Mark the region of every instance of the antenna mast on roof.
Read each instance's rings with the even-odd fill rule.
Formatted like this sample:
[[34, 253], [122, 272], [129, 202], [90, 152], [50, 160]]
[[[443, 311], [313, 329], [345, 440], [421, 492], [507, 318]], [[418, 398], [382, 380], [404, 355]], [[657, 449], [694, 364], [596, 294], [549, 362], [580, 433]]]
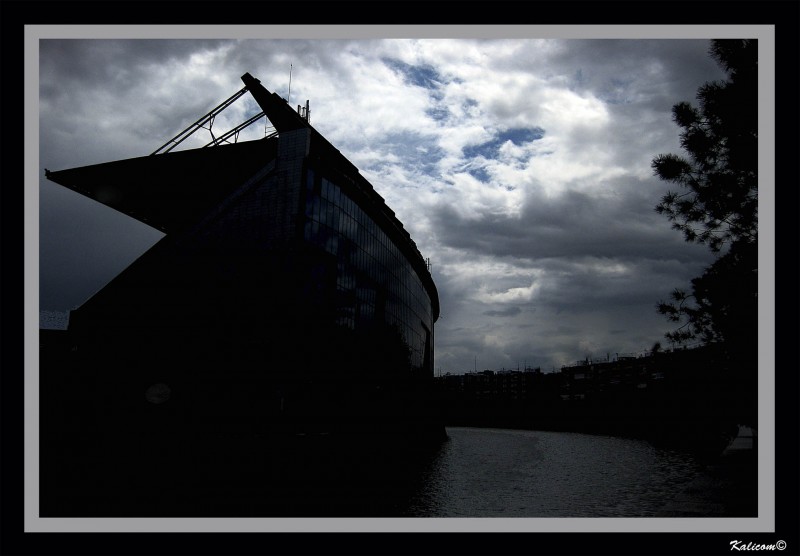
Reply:
[[[307, 100], [305, 107], [300, 106], [302, 105], [297, 105], [297, 111], [300, 116], [308, 122], [310, 123], [310, 109], [309, 100]], [[287, 96], [287, 104], [290, 104], [291, 84], [292, 74], [292, 70], [293, 66], [291, 63], [290, 65], [289, 84]]]
[[307, 100], [305, 107], [300, 106], [302, 105], [297, 105], [297, 111], [300, 116], [308, 122], [310, 123], [310, 109], [309, 100]]
[[290, 103], [291, 82], [292, 68], [292, 64], [290, 64], [289, 86], [288, 88], [287, 99], [287, 103]]

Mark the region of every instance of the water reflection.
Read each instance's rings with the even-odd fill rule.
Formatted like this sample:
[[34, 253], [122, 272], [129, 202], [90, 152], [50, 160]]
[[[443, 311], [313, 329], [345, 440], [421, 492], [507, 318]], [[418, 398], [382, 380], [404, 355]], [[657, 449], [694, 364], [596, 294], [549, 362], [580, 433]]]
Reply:
[[646, 442], [631, 439], [557, 432], [461, 428], [448, 428], [449, 438], [426, 466], [415, 494], [409, 502], [406, 515], [420, 517], [653, 517], [662, 506], [693, 479], [701, 469], [700, 463], [689, 454], [656, 448]]

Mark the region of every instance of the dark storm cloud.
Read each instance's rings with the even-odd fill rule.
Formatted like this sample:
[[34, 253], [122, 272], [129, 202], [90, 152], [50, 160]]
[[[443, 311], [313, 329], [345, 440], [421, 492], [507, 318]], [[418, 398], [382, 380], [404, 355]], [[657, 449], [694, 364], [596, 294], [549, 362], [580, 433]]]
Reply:
[[[177, 72], [177, 68], [189, 62], [194, 57], [216, 51], [224, 41], [156, 40], [99, 40], [42, 40], [40, 50], [40, 109], [44, 122], [55, 119], [51, 116], [57, 111], [60, 117], [86, 118], [95, 115], [94, 128], [113, 137], [117, 122], [113, 117], [114, 113], [120, 115], [119, 127], [126, 133], [145, 140], [167, 139], [236, 90], [231, 90], [222, 97], [214, 86], [209, 87], [208, 77], [204, 75], [188, 75]], [[134, 123], [128, 120], [127, 114], [142, 109]]]
[[215, 40], [172, 40], [142, 39], [121, 40], [113, 39], [44, 39], [39, 42], [40, 64], [40, 76], [58, 76], [57, 80], [41, 91], [42, 98], [47, 100], [50, 94], [57, 92], [59, 84], [69, 86], [72, 82], [80, 84], [80, 88], [93, 88], [99, 85], [104, 86], [115, 83], [130, 83], [134, 79], [148, 80], [149, 73], [155, 67], [178, 63], [202, 52], [215, 50], [229, 41]]
[[442, 223], [436, 232], [442, 244], [478, 254], [534, 260], [539, 259], [584, 256], [630, 260], [639, 258], [672, 259], [688, 262], [697, 255], [687, 248], [678, 233], [671, 233], [663, 218], [655, 213], [650, 197], [643, 195], [633, 195], [614, 198], [594, 197], [582, 192], [568, 191], [555, 198], [533, 197], [528, 200], [519, 217], [489, 213], [464, 216], [451, 206], [442, 204], [436, 208], [432, 221]]
[[[41, 152], [46, 153], [52, 169], [104, 161], [109, 159], [148, 154], [223, 99], [208, 87], [206, 75], [178, 80], [169, 67], [186, 63], [187, 59], [220, 46], [220, 41], [144, 40], [41, 40], [40, 45], [40, 122]], [[61, 162], [60, 154], [74, 150], [64, 145], [73, 141], [86, 147], [70, 155], [70, 160]]]
[[483, 314], [487, 316], [498, 317], [506, 317], [515, 316], [521, 313], [522, 310], [518, 307], [511, 307], [501, 310], [495, 310], [485, 311]]
[[684, 39], [623, 40], [617, 39], [579, 40], [562, 41], [549, 59], [550, 65], [560, 68], [564, 76], [572, 78], [572, 86], [579, 91], [593, 91], [601, 98], [618, 101], [629, 97], [629, 93], [623, 92], [632, 84], [637, 84], [638, 96], [651, 98], [656, 101], [665, 99], [669, 103], [674, 103], [676, 98], [694, 98], [696, 94], [696, 84], [712, 78], [722, 78], [724, 73], [708, 55], [709, 41]]
[[[541, 266], [548, 272], [559, 276], [558, 289], [544, 288], [536, 303], [557, 307], [561, 310], [590, 309], [594, 308], [608, 311], [612, 307], [629, 309], [633, 308], [654, 309], [658, 298], [654, 296], [654, 291], [661, 289], [665, 297], [678, 283], [680, 272], [685, 272], [685, 266], [669, 265], [657, 260], [645, 259], [626, 261], [590, 257], [548, 261]], [[676, 275], [670, 277], [670, 270]], [[698, 264], [697, 271], [703, 266]]]

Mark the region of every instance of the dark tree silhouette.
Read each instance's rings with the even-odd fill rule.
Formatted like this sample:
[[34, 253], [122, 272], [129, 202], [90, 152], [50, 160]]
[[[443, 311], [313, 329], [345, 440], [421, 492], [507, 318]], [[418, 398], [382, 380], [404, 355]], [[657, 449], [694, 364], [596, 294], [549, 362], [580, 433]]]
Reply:
[[728, 81], [705, 83], [698, 92], [699, 109], [684, 101], [673, 106], [673, 119], [683, 130], [679, 139], [689, 158], [673, 154], [661, 154], [652, 161], [656, 176], [683, 187], [680, 192], [668, 191], [656, 208], [657, 212], [666, 216], [688, 241], [707, 245], [718, 257], [717, 261], [692, 283], [693, 294], [675, 289], [669, 302], [659, 302], [658, 310], [672, 321], [683, 323], [678, 329], [667, 334], [668, 339], [679, 343], [700, 337], [703, 341], [725, 341], [731, 331], [727, 323], [733, 314], [751, 314], [743, 307], [755, 307], [755, 288], [746, 295], [723, 300], [717, 289], [731, 289], [725, 282], [735, 279], [755, 286], [757, 267], [757, 192], [758, 188], [757, 157], [757, 40], [714, 40], [709, 53], [728, 74]]
[[757, 40], [713, 40], [709, 53], [728, 74], [726, 81], [709, 82], [700, 88], [697, 95], [698, 107], [682, 101], [673, 107], [673, 119], [681, 128], [681, 146], [688, 156], [661, 153], [651, 163], [657, 177], [682, 187], [678, 192], [668, 191], [656, 208], [657, 212], [666, 216], [689, 242], [707, 245], [718, 257], [700, 276], [692, 280], [692, 292], [674, 289], [670, 300], [657, 303], [657, 310], [679, 326], [665, 335], [668, 340], [679, 343], [695, 340], [722, 346], [731, 395], [731, 404], [740, 423], [755, 425], [758, 351], [757, 319], [758, 251], [757, 244], [758, 204], [757, 123], [757, 76]]

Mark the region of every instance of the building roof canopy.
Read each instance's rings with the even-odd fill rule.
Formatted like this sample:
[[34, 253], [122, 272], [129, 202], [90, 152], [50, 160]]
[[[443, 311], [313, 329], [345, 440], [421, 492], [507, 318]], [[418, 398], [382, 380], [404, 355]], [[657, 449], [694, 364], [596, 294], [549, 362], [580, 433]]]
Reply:
[[59, 171], [46, 171], [47, 179], [87, 196], [164, 232], [169, 233], [193, 223], [276, 157], [276, 139], [265, 139], [121, 160]]

